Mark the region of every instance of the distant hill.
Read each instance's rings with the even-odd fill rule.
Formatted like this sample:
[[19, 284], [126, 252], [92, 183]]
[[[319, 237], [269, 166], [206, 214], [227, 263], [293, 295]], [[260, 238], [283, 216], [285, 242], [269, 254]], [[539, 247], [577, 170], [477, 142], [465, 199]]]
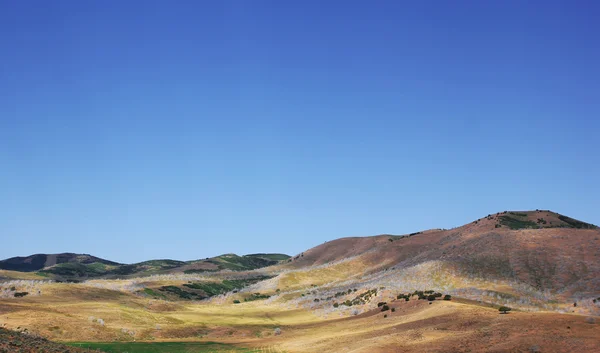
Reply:
[[45, 268], [61, 264], [69, 263], [74, 264], [87, 264], [98, 263], [111, 266], [116, 266], [121, 264], [86, 254], [62, 253], [60, 254], [37, 254], [25, 257], [15, 257], [0, 261], [0, 269], [25, 272], [32, 272], [41, 270]]
[[25, 272], [36, 272], [41, 275], [60, 280], [79, 280], [102, 277], [111, 278], [119, 277], [142, 276], [177, 272], [196, 273], [224, 270], [241, 271], [251, 270], [277, 264], [281, 261], [289, 259], [290, 256], [283, 254], [253, 254], [241, 256], [234, 254], [226, 254], [201, 260], [187, 261], [181, 261], [165, 259], [157, 260], [151, 260], [133, 264], [121, 264], [85, 254], [62, 253], [64, 254], [37, 254], [26, 257], [15, 257], [0, 261], [0, 270], [7, 270]]

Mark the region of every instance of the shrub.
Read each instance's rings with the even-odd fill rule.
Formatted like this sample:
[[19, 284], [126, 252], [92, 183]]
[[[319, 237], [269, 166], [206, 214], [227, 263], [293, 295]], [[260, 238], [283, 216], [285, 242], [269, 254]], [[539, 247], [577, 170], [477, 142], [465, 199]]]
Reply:
[[335, 308], [338, 308], [339, 306], [339, 305], [337, 302], [333, 304], [334, 309]]
[[233, 301], [233, 304], [239, 304], [240, 302], [240, 300], [237, 300], [237, 299]]
[[431, 302], [431, 301], [435, 301], [436, 300], [436, 296], [432, 294], [431, 294], [427, 296], [427, 300]]
[[410, 300], [409, 297], [405, 297], [405, 301], [408, 302]]
[[387, 314], [384, 314], [384, 318], [387, 318]]
[[435, 294], [434, 292], [434, 296], [437, 297], [435, 298], [442, 297], [442, 294], [437, 292]]
[[447, 294], [443, 297], [443, 300], [451, 300], [451, 295]]
[[387, 302], [380, 302], [376, 305], [379, 307], [383, 306], [387, 304]]
[[396, 310], [397, 309], [393, 308], [392, 307], [391, 312], [395, 312]]
[[499, 309], [499, 310], [502, 314], [506, 314], [513, 309], [509, 308], [511, 307], [501, 306]]
[[28, 292], [16, 292], [15, 294], [14, 292], [14, 297], [23, 297], [29, 294]]
[[384, 311], [388, 311], [390, 309], [388, 305], [383, 305], [381, 308], [382, 313]]
[[274, 331], [274, 335], [279, 336], [277, 335], [281, 335], [281, 329], [279, 328], [275, 328]]

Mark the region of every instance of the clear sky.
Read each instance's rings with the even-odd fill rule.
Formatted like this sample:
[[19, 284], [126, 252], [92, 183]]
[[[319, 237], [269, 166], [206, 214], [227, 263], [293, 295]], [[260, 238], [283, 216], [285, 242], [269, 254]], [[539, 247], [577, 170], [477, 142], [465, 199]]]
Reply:
[[125, 263], [157, 258], [188, 260], [228, 253], [283, 252], [291, 255], [338, 237], [407, 233], [432, 228], [451, 228], [496, 211], [545, 208], [600, 225], [600, 2], [592, 1], [29, 1], [0, 0], [0, 258], [36, 253], [83, 252]]

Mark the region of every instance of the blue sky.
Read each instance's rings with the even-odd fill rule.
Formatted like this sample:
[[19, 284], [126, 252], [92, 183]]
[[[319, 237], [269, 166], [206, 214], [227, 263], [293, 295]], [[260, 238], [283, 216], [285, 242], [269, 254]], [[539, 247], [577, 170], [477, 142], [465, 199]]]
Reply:
[[1, 1], [0, 12], [0, 258], [36, 253], [83, 252], [126, 263], [155, 258], [196, 259], [226, 253], [282, 252], [294, 254], [333, 238], [387, 233], [402, 234], [430, 228], [459, 226], [492, 212], [544, 208], [600, 225], [600, 172], [600, 23], [600, 4], [591, 1], [15, 1]]

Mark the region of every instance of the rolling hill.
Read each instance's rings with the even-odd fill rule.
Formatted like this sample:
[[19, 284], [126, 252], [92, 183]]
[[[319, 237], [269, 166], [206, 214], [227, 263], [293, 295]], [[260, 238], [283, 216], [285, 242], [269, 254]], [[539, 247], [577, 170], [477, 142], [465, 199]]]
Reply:
[[15, 257], [3, 260], [0, 261], [0, 269], [25, 272], [33, 272], [57, 265], [68, 263], [85, 265], [87, 264], [98, 263], [111, 266], [117, 266], [121, 264], [86, 254], [62, 253], [60, 254], [37, 254], [25, 257]]
[[59, 280], [76, 281], [92, 278], [115, 278], [137, 276], [146, 276], [154, 274], [163, 274], [175, 272], [195, 273], [212, 272], [221, 270], [244, 271], [260, 268], [277, 264], [281, 261], [287, 260], [290, 256], [283, 254], [252, 254], [241, 256], [234, 254], [226, 254], [201, 260], [187, 261], [181, 261], [165, 259], [157, 260], [151, 260], [133, 264], [122, 264], [85, 254], [64, 253], [62, 254], [38, 254], [25, 257], [15, 257], [0, 261], [0, 270], [27, 272], [34, 272], [38, 275]]

